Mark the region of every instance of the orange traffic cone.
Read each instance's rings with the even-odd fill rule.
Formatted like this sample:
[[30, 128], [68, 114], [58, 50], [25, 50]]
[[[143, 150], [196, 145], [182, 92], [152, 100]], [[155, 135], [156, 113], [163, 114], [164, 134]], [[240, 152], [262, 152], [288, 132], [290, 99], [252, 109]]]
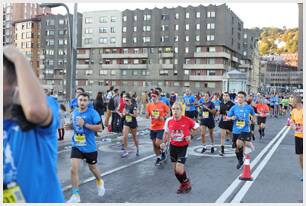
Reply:
[[247, 154], [245, 159], [244, 162], [242, 175], [239, 178], [240, 180], [251, 181], [254, 179], [251, 177], [250, 170], [250, 158], [249, 154]]

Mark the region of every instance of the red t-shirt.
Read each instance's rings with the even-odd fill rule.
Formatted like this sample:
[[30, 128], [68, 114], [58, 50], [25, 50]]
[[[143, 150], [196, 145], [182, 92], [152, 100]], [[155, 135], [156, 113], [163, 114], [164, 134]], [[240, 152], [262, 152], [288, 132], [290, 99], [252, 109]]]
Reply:
[[180, 147], [187, 146], [188, 144], [187, 140], [186, 142], [186, 137], [190, 136], [190, 131], [193, 127], [193, 129], [197, 129], [199, 126], [195, 121], [185, 116], [183, 116], [180, 118], [182, 119], [176, 120], [172, 117], [171, 117], [166, 120], [165, 127], [165, 132], [167, 132], [170, 136], [170, 144], [176, 146]]
[[122, 113], [125, 106], [125, 103], [123, 98], [120, 98], [119, 108], [119, 112]]

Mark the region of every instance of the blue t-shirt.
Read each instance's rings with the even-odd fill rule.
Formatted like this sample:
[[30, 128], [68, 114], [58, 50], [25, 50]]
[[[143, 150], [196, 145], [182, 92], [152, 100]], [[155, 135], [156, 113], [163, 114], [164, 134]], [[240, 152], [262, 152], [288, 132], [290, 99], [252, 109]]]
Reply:
[[[78, 102], [77, 98], [74, 98], [71, 100], [70, 107], [72, 111], [76, 108], [78, 107]], [[89, 101], [88, 108], [94, 108], [93, 104], [94, 103], [90, 102]]]
[[279, 105], [280, 99], [280, 98], [275, 96], [274, 99], [274, 103], [275, 105]]
[[218, 98], [217, 100], [213, 101], [213, 103], [217, 111], [218, 110], [219, 111], [220, 110], [220, 106], [221, 102]]
[[78, 148], [81, 152], [86, 153], [94, 152], [97, 151], [96, 143], [95, 138], [95, 131], [87, 129], [88, 128], [77, 126], [77, 117], [82, 117], [80, 118], [84, 119], [85, 123], [96, 125], [100, 123], [101, 121], [100, 115], [99, 115], [97, 111], [91, 108], [88, 108], [85, 112], [81, 112], [77, 109], [74, 110], [72, 116], [74, 134], [72, 140], [72, 146]]
[[166, 104], [166, 105], [170, 107], [171, 105], [170, 104], [170, 100], [169, 102], [168, 98], [164, 97], [160, 97], [160, 101], [161, 101]]
[[255, 115], [254, 108], [253, 110], [252, 106], [246, 104], [241, 106], [240, 106], [237, 104], [230, 109], [227, 115], [228, 117], [232, 117], [235, 116], [236, 118], [233, 122], [233, 134], [240, 134], [243, 132], [250, 132], [249, 122], [250, 120], [250, 115]]
[[57, 175], [57, 139], [58, 117], [59, 108], [57, 102], [51, 97], [47, 97], [49, 107], [52, 112], [52, 122], [46, 127], [38, 126], [28, 131], [22, 131], [16, 121], [12, 120], [4, 120], [4, 131], [9, 138], [8, 144], [10, 145], [17, 173], [17, 182], [25, 198], [26, 202], [35, 203], [41, 203], [64, 202], [64, 196]]
[[275, 101], [274, 97], [270, 97], [269, 101], [271, 106], [273, 106], [275, 102]]
[[184, 103], [186, 107], [185, 111], [195, 111], [196, 109], [196, 108], [194, 104], [196, 100], [194, 96], [185, 96], [183, 97]]

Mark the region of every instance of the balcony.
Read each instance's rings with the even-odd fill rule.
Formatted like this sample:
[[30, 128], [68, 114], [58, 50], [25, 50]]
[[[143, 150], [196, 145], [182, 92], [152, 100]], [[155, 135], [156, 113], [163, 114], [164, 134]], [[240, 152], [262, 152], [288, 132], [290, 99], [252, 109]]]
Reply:
[[232, 61], [239, 63], [240, 63], [238, 58], [236, 57], [232, 57]]
[[223, 80], [223, 76], [202, 76], [194, 75], [190, 75], [189, 78], [189, 80], [198, 81], [221, 81]]
[[148, 53], [136, 53], [138, 54], [133, 53], [129, 53], [123, 54], [114, 53], [112, 54], [101, 54], [101, 57], [104, 58], [148, 58]]
[[173, 64], [162, 64], [162, 69], [173, 69]]
[[160, 56], [162, 58], [170, 58], [174, 57], [174, 54], [172, 53], [161, 53]]
[[102, 68], [107, 69], [147, 69], [147, 64], [102, 64]]
[[77, 64], [76, 67], [78, 69], [89, 69], [89, 64]]
[[225, 52], [195, 52], [194, 55], [194, 57], [213, 57], [218, 58], [216, 57], [221, 57], [225, 58], [230, 59], [230, 54], [229, 54]]
[[77, 54], [77, 59], [86, 59], [90, 58], [89, 52], [87, 53], [81, 54]]
[[225, 65], [223, 64], [184, 64], [183, 67], [183, 69], [225, 69]]

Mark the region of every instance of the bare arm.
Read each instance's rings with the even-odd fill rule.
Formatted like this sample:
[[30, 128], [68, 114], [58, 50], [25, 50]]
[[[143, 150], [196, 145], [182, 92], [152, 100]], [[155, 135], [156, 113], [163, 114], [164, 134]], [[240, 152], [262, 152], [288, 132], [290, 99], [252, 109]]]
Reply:
[[95, 124], [90, 124], [86, 123], [85, 125], [84, 123], [84, 127], [90, 130], [92, 130], [96, 132], [98, 132], [102, 130], [102, 125], [101, 124], [93, 125]]
[[44, 126], [48, 125], [52, 119], [52, 114], [50, 109], [47, 103], [46, 97], [38, 79], [36, 76], [30, 63], [22, 53], [16, 48], [12, 46], [9, 46], [4, 49], [4, 53], [7, 58], [15, 64], [17, 80], [17, 83], [19, 91], [20, 103], [23, 109], [26, 119], [31, 122], [37, 124]]

